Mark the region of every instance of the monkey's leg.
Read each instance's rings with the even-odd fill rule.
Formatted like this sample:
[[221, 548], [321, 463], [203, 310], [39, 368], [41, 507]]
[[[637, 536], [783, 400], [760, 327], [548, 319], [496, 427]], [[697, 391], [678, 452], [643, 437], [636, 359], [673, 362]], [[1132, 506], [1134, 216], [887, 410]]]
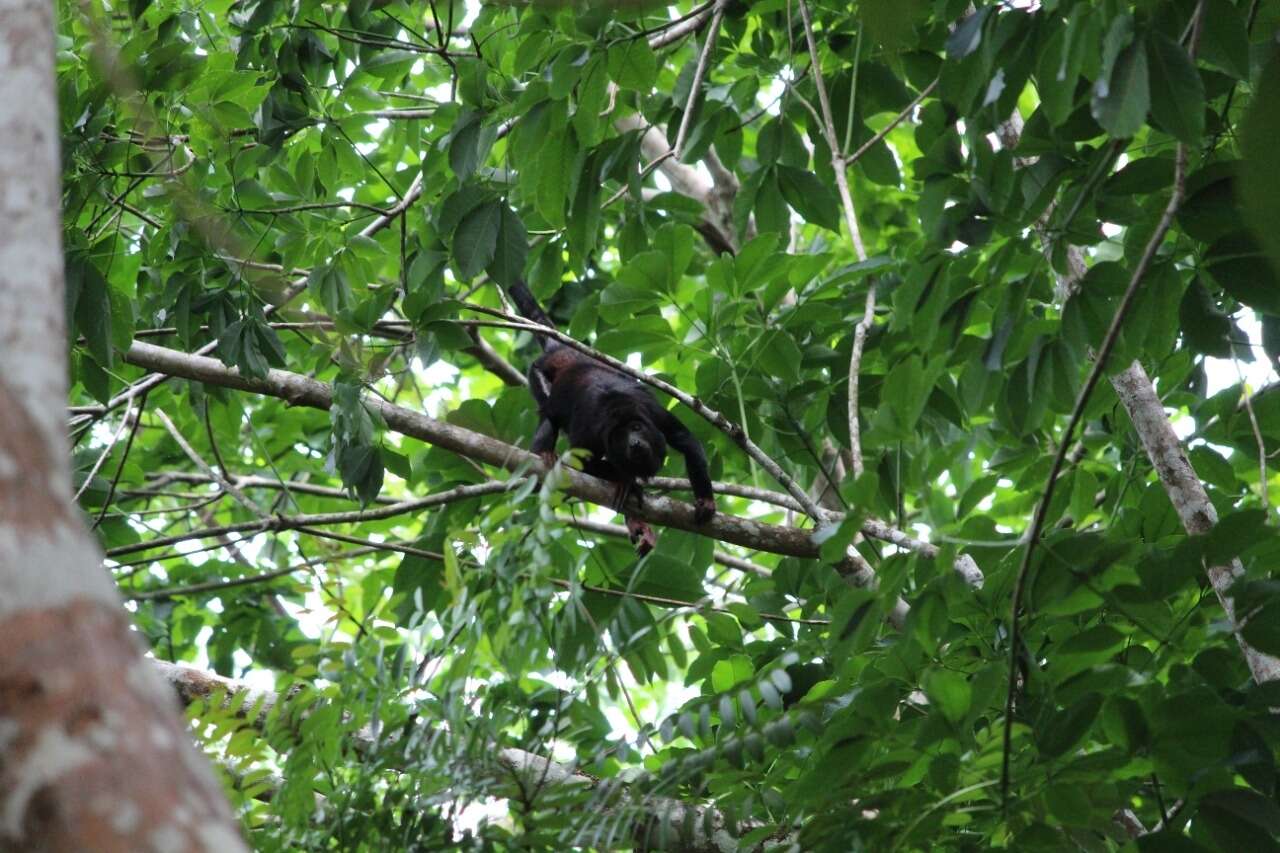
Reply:
[[637, 506], [644, 506], [644, 492], [642, 487], [634, 478], [626, 478], [616, 482], [612, 507], [619, 513], [626, 514], [626, 505], [633, 497]]
[[623, 480], [616, 483], [612, 499], [612, 508], [620, 513], [625, 513], [625, 506], [630, 493], [630, 481]]

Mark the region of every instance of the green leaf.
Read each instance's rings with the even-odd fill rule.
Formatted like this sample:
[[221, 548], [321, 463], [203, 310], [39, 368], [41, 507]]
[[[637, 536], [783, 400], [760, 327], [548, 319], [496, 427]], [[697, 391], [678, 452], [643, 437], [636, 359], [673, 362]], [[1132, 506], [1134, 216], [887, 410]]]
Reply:
[[1181, 330], [1184, 340], [1193, 351], [1222, 358], [1230, 357], [1232, 349], [1231, 337], [1232, 325], [1229, 317], [1214, 304], [1212, 297], [1198, 276], [1186, 290], [1180, 303], [1179, 312]]
[[937, 706], [947, 720], [955, 724], [963, 719], [968, 712], [972, 697], [970, 685], [963, 674], [949, 670], [931, 669], [925, 675], [922, 685], [931, 704]]
[[1261, 317], [1262, 333], [1262, 342], [1264, 350], [1267, 356], [1275, 366], [1280, 366], [1280, 317], [1270, 314], [1266, 314]]
[[487, 156], [496, 136], [496, 128], [484, 126], [482, 114], [467, 110], [457, 121], [452, 132], [449, 147], [449, 163], [460, 184], [464, 184], [472, 175]]
[[339, 314], [348, 307], [351, 298], [350, 287], [344, 274], [337, 263], [317, 266], [308, 278], [308, 288], [316, 297], [331, 316]]
[[768, 232], [788, 232], [790, 225], [790, 217], [785, 199], [780, 189], [776, 168], [764, 170], [755, 198], [755, 212], [757, 228], [762, 234]]
[[1083, 55], [1087, 40], [1084, 36], [1085, 24], [1091, 13], [1090, 4], [1075, 4], [1066, 27], [1053, 30], [1045, 49], [1041, 54], [1036, 74], [1037, 89], [1041, 99], [1041, 106], [1053, 126], [1064, 124], [1076, 105], [1076, 90], [1083, 63]]
[[656, 56], [643, 38], [630, 38], [608, 49], [607, 60], [609, 76], [622, 88], [647, 93], [652, 87], [656, 77], [658, 64]]
[[1149, 35], [1146, 41], [1150, 76], [1151, 112], [1154, 121], [1177, 139], [1188, 144], [1197, 144], [1204, 132], [1205, 94], [1200, 77], [1186, 50], [1179, 44], [1161, 33], [1156, 32]]
[[932, 383], [926, 376], [924, 366], [919, 356], [914, 355], [896, 363], [890, 370], [883, 383], [882, 398], [893, 418], [895, 430], [904, 435], [912, 432], [932, 389]]
[[813, 541], [820, 546], [821, 559], [825, 562], [836, 562], [844, 557], [848, 548], [861, 530], [861, 519], [854, 514], [850, 514], [838, 522], [829, 522], [817, 528], [812, 535]]
[[726, 693], [735, 686], [753, 679], [755, 671], [749, 658], [740, 654], [735, 654], [729, 658], [717, 662], [712, 671], [712, 689], [717, 693]]
[[1221, 239], [1213, 244], [1205, 255], [1203, 263], [1211, 278], [1230, 294], [1242, 303], [1267, 313], [1280, 313], [1280, 278], [1272, 265], [1251, 236], [1241, 233]]
[[1208, 534], [1205, 541], [1205, 558], [1209, 565], [1223, 565], [1242, 554], [1252, 546], [1275, 536], [1275, 531], [1267, 526], [1268, 515], [1264, 510], [1253, 508], [1226, 513]]
[[646, 288], [656, 295], [666, 292], [671, 279], [671, 260], [668, 253], [655, 249], [637, 254], [628, 265], [619, 271], [619, 279], [635, 286]]
[[469, 280], [481, 272], [494, 259], [497, 249], [498, 237], [503, 218], [503, 205], [496, 200], [485, 203], [465, 215], [459, 223], [453, 235], [452, 254], [455, 272], [461, 280]]
[[94, 358], [88, 355], [83, 355], [76, 360], [79, 379], [89, 393], [99, 402], [105, 405], [111, 399], [111, 376], [99, 366]]
[[583, 71], [577, 94], [577, 102], [572, 121], [577, 136], [584, 146], [589, 148], [599, 144], [602, 140], [608, 127], [607, 118], [603, 117], [608, 105], [609, 82], [606, 61], [603, 57], [597, 56], [592, 58]]
[[114, 363], [112, 343], [112, 301], [109, 285], [94, 264], [80, 257], [74, 256], [68, 259], [68, 276], [77, 280], [76, 327], [79, 333], [85, 337], [88, 350], [100, 367], [109, 370]]
[[667, 287], [669, 289], [677, 285], [681, 277], [686, 273], [694, 256], [694, 242], [695, 234], [692, 228], [684, 224], [670, 223], [660, 228], [654, 236], [653, 243], [654, 249], [668, 258], [669, 276]]
[[1080, 699], [1070, 706], [1052, 715], [1046, 723], [1037, 730], [1037, 741], [1041, 754], [1048, 758], [1055, 758], [1064, 754], [1078, 743], [1088, 732], [1101, 709], [1102, 699], [1098, 694], [1090, 693]]
[[372, 503], [381, 491], [384, 475], [384, 469], [381, 455], [375, 446], [340, 445], [336, 453], [337, 468], [345, 487], [349, 490], [365, 505]]
[[498, 230], [493, 258], [487, 266], [489, 276], [503, 286], [508, 288], [523, 276], [528, 253], [528, 239], [525, 227], [518, 214], [506, 205], [501, 203]]
[[790, 335], [780, 329], [765, 334], [759, 346], [758, 367], [767, 374], [786, 383], [794, 383], [799, 381], [802, 356], [800, 349]]
[[537, 173], [535, 203], [538, 212], [554, 227], [563, 227], [565, 220], [565, 203], [569, 189], [569, 185], [576, 163], [577, 147], [571, 133], [557, 133], [547, 136], [536, 162]]
[[[1095, 83], [1092, 101], [1092, 115], [1097, 122], [1114, 137], [1121, 138], [1131, 137], [1143, 126], [1151, 101], [1147, 57], [1140, 41], [1133, 41], [1120, 49], [1108, 72]], [[1117, 19], [1108, 35], [1108, 41], [1133, 35], [1123, 31], [1125, 26], [1132, 27], [1132, 20], [1122, 17]]]
[[[1055, 662], [1050, 675], [1054, 682], [1059, 684], [1078, 674], [1108, 662], [1122, 647], [1126, 640], [1125, 635], [1110, 625], [1096, 625], [1066, 639], [1057, 650]], [[1089, 494], [1088, 500], [1092, 506], [1093, 495]]]
[[1240, 8], [1229, 0], [1206, 0], [1203, 13], [1201, 17], [1200, 56], [1232, 75], [1238, 80], [1246, 80], [1249, 76], [1249, 45], [1245, 17]]
[[832, 231], [838, 232], [840, 227], [839, 201], [835, 192], [819, 180], [812, 172], [787, 166], [780, 165], [776, 167], [778, 178], [778, 184], [784, 199], [807, 221], [819, 225]]
[[1280, 52], [1275, 52], [1263, 70], [1241, 130], [1241, 147], [1244, 158], [1241, 164], [1241, 179], [1238, 185], [1245, 220], [1261, 243], [1273, 268], [1280, 271], [1280, 198], [1280, 124]]
[[392, 81], [401, 77], [409, 71], [415, 62], [419, 60], [419, 53], [407, 50], [383, 50], [378, 52], [370, 58], [360, 63], [360, 70], [377, 78], [388, 81]]

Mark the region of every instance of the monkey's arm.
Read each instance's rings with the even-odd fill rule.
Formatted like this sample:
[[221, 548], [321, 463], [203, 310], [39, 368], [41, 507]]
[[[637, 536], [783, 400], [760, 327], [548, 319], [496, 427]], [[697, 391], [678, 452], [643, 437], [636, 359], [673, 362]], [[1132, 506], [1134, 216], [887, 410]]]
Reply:
[[531, 445], [531, 452], [539, 455], [548, 468], [555, 463], [555, 447], [559, 431], [550, 418], [543, 416], [536, 429]]
[[695, 497], [695, 522], [703, 525], [715, 515], [715, 502], [705, 454], [701, 444], [691, 431], [672, 414], [655, 403], [655, 408], [662, 413], [656, 420], [669, 445], [681, 453], [685, 458], [687, 472]]

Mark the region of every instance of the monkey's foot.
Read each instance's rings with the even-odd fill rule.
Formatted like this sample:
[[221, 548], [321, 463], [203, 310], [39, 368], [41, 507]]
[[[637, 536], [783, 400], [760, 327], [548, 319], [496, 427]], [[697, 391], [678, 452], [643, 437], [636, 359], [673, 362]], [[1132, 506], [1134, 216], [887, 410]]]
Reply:
[[639, 556], [643, 556], [650, 552], [656, 545], [656, 535], [650, 526], [643, 520], [629, 515], [626, 519], [626, 525], [631, 542], [635, 545], [636, 551]]
[[558, 460], [556, 453], [552, 450], [542, 451], [537, 454], [542, 462], [546, 472], [550, 472]]
[[701, 525], [705, 524], [711, 520], [715, 515], [716, 509], [714, 497], [708, 496], [706, 497], [697, 497], [694, 503], [694, 520], [696, 524]]

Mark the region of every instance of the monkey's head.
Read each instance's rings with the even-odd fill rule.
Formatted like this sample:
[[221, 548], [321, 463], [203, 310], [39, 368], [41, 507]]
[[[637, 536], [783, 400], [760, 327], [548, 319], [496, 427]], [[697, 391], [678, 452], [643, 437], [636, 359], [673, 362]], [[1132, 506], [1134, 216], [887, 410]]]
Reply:
[[622, 421], [610, 432], [606, 455], [619, 467], [635, 477], [648, 478], [656, 474], [663, 464], [666, 452], [666, 441], [661, 431], [645, 417], [634, 417]]

